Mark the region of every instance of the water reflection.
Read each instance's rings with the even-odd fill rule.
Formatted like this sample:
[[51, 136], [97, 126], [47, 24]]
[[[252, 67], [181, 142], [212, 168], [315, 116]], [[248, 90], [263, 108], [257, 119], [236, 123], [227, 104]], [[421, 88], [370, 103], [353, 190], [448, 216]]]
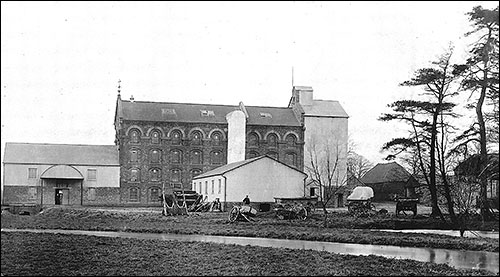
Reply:
[[[434, 234], [438, 234], [451, 236], [460, 237], [460, 232], [457, 230], [446, 230], [424, 229], [404, 229], [400, 230], [386, 229], [371, 229], [371, 231], [395, 232], [407, 233], [411, 233]], [[475, 237], [492, 238], [499, 239], [499, 232], [479, 231], [465, 231], [464, 237]]]
[[2, 229], [1, 232], [28, 232], [62, 234], [91, 235], [105, 237], [134, 238], [139, 239], [153, 239], [206, 242], [255, 246], [312, 250], [323, 251], [339, 254], [364, 255], [377, 255], [390, 258], [405, 259], [410, 259], [424, 262], [443, 263], [456, 268], [481, 269], [485, 269], [497, 273], [499, 272], [499, 253], [479, 251], [465, 251], [441, 249], [424, 248], [404, 247], [381, 245], [374, 245], [342, 243], [278, 239], [247, 237], [213, 236], [201, 235], [165, 234], [143, 233], [117, 232], [93, 231], [73, 230], [29, 229], [28, 229]]

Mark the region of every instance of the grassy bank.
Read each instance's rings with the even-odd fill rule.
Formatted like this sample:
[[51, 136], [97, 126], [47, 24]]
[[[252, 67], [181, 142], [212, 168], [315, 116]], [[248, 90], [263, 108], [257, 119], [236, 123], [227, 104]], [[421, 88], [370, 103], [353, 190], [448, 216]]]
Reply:
[[64, 276], [85, 275], [101, 276], [118, 275], [132, 276], [171, 275], [257, 275], [261, 276], [282, 275], [305, 276], [309, 275], [394, 276], [410, 275], [431, 276], [476, 276], [495, 275], [490, 272], [475, 270], [458, 270], [442, 264], [425, 263], [409, 260], [390, 259], [376, 256], [363, 256], [341, 255], [308, 250], [298, 250], [229, 245], [193, 242], [158, 241], [67, 235], [16, 233], [1, 233], [1, 273], [7, 276], [21, 275], [40, 276], [60, 275]]
[[164, 217], [159, 210], [144, 210], [140, 211], [79, 208], [51, 208], [38, 215], [28, 216], [13, 215], [8, 213], [2, 214], [1, 227], [7, 228], [79, 229], [84, 230], [115, 231], [196, 234], [236, 236], [278, 238], [351, 243], [439, 248], [465, 250], [488, 251], [499, 252], [499, 241], [495, 239], [479, 238], [465, 238], [425, 234], [409, 234], [362, 230], [355, 227], [368, 226], [377, 222], [390, 222], [390, 217], [370, 218], [354, 218], [345, 214], [331, 214], [329, 228], [322, 227], [321, 216], [316, 221], [314, 218], [303, 221], [276, 220], [271, 214], [260, 214], [253, 223], [241, 222], [229, 223], [227, 219], [227, 213], [201, 213], [188, 216]]

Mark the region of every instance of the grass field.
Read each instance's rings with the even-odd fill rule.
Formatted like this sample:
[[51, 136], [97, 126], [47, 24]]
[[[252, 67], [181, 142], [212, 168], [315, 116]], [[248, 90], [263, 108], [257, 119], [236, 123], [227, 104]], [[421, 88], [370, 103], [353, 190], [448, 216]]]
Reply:
[[[162, 216], [160, 209], [132, 209], [80, 208], [51, 208], [38, 215], [28, 216], [13, 215], [8, 213], [2, 214], [1, 228], [19, 228], [72, 229], [88, 230], [166, 233], [199, 234], [277, 238], [351, 243], [421, 247], [427, 247], [466, 250], [488, 251], [499, 252], [499, 240], [484, 238], [463, 238], [440, 235], [418, 234], [408, 234], [365, 230], [368, 228], [379, 229], [391, 229], [404, 226], [418, 226], [423, 228], [437, 225], [436, 221], [428, 218], [396, 218], [392, 216], [375, 215], [367, 218], [356, 218], [344, 213], [333, 213], [329, 215], [329, 227], [324, 229], [321, 213], [305, 221], [295, 220], [279, 220], [273, 217], [273, 213], [259, 213], [254, 223], [242, 222], [229, 223], [227, 219], [227, 213], [198, 213], [187, 216], [168, 217]], [[498, 221], [496, 227], [498, 231]]]
[[282, 276], [286, 275], [301, 276], [323, 275], [347, 276], [494, 276], [491, 272], [476, 270], [458, 270], [442, 264], [425, 263], [408, 260], [389, 259], [376, 256], [357, 256], [332, 254], [325, 252], [306, 250], [298, 250], [215, 244], [210, 243], [140, 240], [67, 235], [20, 233], [1, 233], [1, 273], [6, 276], [73, 276], [77, 275], [98, 276], [123, 275], [127, 276], [178, 275], [188, 276], [209, 275]]

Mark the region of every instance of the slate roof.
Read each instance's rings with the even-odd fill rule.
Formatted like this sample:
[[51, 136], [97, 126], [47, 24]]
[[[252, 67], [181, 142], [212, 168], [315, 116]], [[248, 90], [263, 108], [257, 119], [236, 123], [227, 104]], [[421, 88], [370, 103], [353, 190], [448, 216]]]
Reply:
[[55, 164], [78, 165], [108, 165], [119, 166], [119, 160], [118, 151], [115, 145], [88, 145], [66, 144], [54, 144], [32, 143], [22, 143], [6, 142], [5, 149], [4, 158], [3, 162], [7, 164]]
[[338, 101], [328, 100], [313, 100], [313, 105], [300, 105], [304, 111], [305, 115], [314, 116], [322, 116], [335, 117], [348, 118], [348, 115]]
[[[123, 120], [158, 121], [196, 123], [210, 123], [227, 124], [226, 115], [235, 110], [239, 110], [239, 106], [233, 105], [200, 104], [186, 103], [155, 102], [141, 101], [133, 101], [121, 100], [121, 110], [118, 114]], [[245, 106], [249, 116], [247, 123], [249, 125], [263, 125], [286, 126], [302, 126], [294, 114], [292, 109], [284, 107], [271, 107]], [[207, 116], [203, 116], [201, 111], [214, 112]], [[261, 112], [270, 115], [270, 117], [261, 115]]]
[[235, 169], [251, 163], [261, 159], [263, 158], [267, 158], [271, 159], [292, 169], [300, 172], [305, 175], [307, 175], [305, 173], [299, 170], [272, 158], [266, 155], [262, 155], [262, 156], [255, 157], [253, 158], [224, 165], [194, 177], [193, 180], [199, 179], [207, 177], [221, 175], [226, 173]]
[[395, 162], [387, 163], [384, 164], [380, 163], [368, 171], [361, 179], [362, 182], [366, 184], [380, 183], [393, 182], [406, 182], [412, 177], [411, 174], [406, 171], [402, 166]]

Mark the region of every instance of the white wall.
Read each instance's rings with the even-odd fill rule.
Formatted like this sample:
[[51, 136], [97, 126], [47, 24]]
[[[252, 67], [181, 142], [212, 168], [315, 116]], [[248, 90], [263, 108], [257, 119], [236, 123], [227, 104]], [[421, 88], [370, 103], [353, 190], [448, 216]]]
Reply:
[[227, 202], [241, 202], [247, 194], [252, 202], [274, 202], [274, 197], [304, 197], [304, 181], [305, 175], [297, 171], [269, 158], [263, 158], [240, 168], [226, 173], [227, 181]]
[[[304, 197], [304, 180], [306, 176], [300, 172], [269, 158], [263, 158], [227, 173], [224, 176], [220, 175], [198, 179], [192, 181], [192, 189], [204, 196], [208, 195], [208, 201], [212, 201], [218, 198], [222, 202], [241, 202], [247, 194], [252, 202], [275, 202], [274, 197]], [[221, 183], [221, 188], [220, 193], [218, 187], [219, 179]], [[212, 193], [212, 180], [214, 183], [214, 193]], [[227, 179], [227, 187], [225, 182]]]
[[339, 181], [346, 181], [347, 175], [348, 119], [346, 118], [318, 117], [312, 117], [306, 116], [304, 119], [305, 128], [304, 139], [304, 171], [309, 175], [311, 175], [307, 168], [311, 166], [311, 152], [313, 157], [317, 157], [319, 162], [323, 162], [323, 164], [329, 155], [331, 161], [334, 161], [338, 154], [339, 162], [338, 173]]
[[[5, 178], [4, 186], [35, 186], [40, 185], [40, 177], [44, 171], [53, 166], [53, 165], [10, 164], [9, 164], [5, 164], [4, 178]], [[84, 179], [83, 182], [83, 187], [120, 187], [119, 177], [120, 179], [120, 170], [119, 166], [78, 166], [72, 166], [81, 173]], [[87, 178], [87, 169], [97, 169], [97, 177], [95, 181], [89, 181]], [[28, 168], [37, 168], [37, 175], [35, 179], [28, 179]]]

